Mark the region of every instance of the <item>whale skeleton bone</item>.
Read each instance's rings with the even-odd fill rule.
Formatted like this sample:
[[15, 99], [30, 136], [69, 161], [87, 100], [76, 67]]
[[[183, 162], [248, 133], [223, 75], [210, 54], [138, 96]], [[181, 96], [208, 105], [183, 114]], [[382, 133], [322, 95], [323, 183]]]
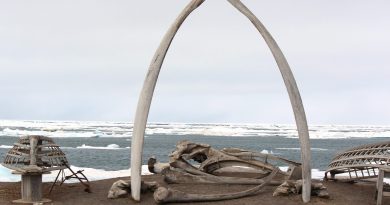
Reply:
[[[293, 168], [290, 174], [283, 172], [277, 167], [269, 163], [268, 160], [274, 160], [287, 163], [294, 167], [300, 167], [300, 163], [295, 162], [279, 157], [273, 155], [233, 148], [225, 148], [221, 150], [214, 149], [209, 145], [184, 140], [180, 141], [176, 144], [176, 149], [169, 155], [170, 159], [170, 163], [159, 163], [155, 157], [149, 158], [148, 165], [149, 172], [162, 174], [167, 184], [178, 183], [207, 184], [225, 184], [248, 185], [256, 185], [256, 186], [243, 191], [231, 193], [205, 194], [189, 193], [174, 189], [162, 186], [156, 182], [141, 182], [143, 192], [148, 191], [153, 192], [154, 200], [158, 203], [187, 202], [198, 202], [215, 201], [235, 199], [252, 195], [258, 194], [265, 185], [280, 185], [286, 180], [292, 177], [299, 177], [300, 170], [298, 169], [298, 174], [291, 175]], [[128, 185], [132, 182], [130, 181], [119, 181], [114, 183], [108, 194], [108, 198], [115, 198], [120, 196], [124, 196], [133, 191]], [[222, 169], [233, 168], [228, 170], [234, 174], [250, 173], [254, 174], [257, 178], [234, 177], [213, 175]], [[198, 168], [189, 162], [191, 159], [201, 164]], [[275, 178], [279, 172], [284, 178], [277, 180]], [[235, 169], [238, 165], [242, 168]], [[261, 157], [264, 161], [258, 160]], [[236, 173], [237, 169], [241, 172]], [[251, 167], [251, 171], [247, 170]]]
[[[248, 185], [254, 185], [256, 186], [240, 192], [228, 193], [208, 194], [188, 193], [175, 189], [164, 187], [155, 182], [141, 182], [141, 190], [154, 192], [154, 200], [158, 203], [183, 202], [198, 202], [228, 200], [258, 194], [265, 185], [278, 185], [282, 184], [284, 180], [274, 180], [275, 176], [279, 173], [286, 176], [280, 169], [267, 162], [267, 159], [271, 159], [283, 161], [296, 165], [300, 165], [298, 163], [271, 155], [253, 152], [251, 158], [250, 151], [232, 148], [220, 150], [215, 149], [207, 144], [202, 144], [184, 140], [177, 143], [176, 148], [170, 155], [170, 163], [160, 163], [153, 157], [149, 159], [148, 164], [149, 171], [153, 173], [159, 173], [163, 175], [165, 180], [168, 184], [175, 183], [210, 184], [225, 184]], [[251, 173], [262, 178], [247, 178], [219, 176], [213, 175], [221, 168], [230, 168], [238, 165], [253, 168]], [[127, 187], [131, 182], [118, 181], [114, 183], [108, 194], [108, 198], [115, 198], [119, 196], [125, 196], [132, 189]], [[199, 167], [193, 166], [188, 160], [194, 160], [200, 163]], [[255, 159], [255, 157], [261, 157], [265, 158], [264, 162]], [[229, 155], [232, 153], [237, 156]], [[216, 163], [219, 167], [215, 167]]]
[[[208, 176], [204, 176], [194, 175], [180, 171], [170, 169], [166, 169], [161, 173], [164, 177], [164, 180], [169, 184], [190, 184], [188, 183], [195, 184], [225, 184], [248, 185], [257, 185], [261, 184], [265, 182], [264, 179], [245, 178], [235, 177], [216, 176], [212, 175]], [[268, 184], [273, 186], [277, 186], [282, 184], [285, 181], [281, 180], [273, 180], [268, 183]]]
[[247, 196], [258, 194], [264, 186], [265, 186], [275, 177], [278, 172], [276, 169], [271, 172], [271, 174], [264, 179], [264, 182], [250, 189], [239, 192], [232, 193], [216, 194], [199, 194], [187, 193], [177, 190], [169, 188], [161, 187], [157, 188], [157, 189], [154, 193], [154, 198], [157, 203], [181, 202], [195, 202], [216, 201], [227, 200], [241, 198]]
[[[191, 142], [186, 141], [179, 141], [176, 146], [176, 150], [170, 154], [170, 163], [160, 163], [153, 157], [149, 159], [148, 164], [149, 171], [153, 173], [159, 173], [164, 176], [164, 180], [168, 183], [193, 183], [226, 184], [242, 184], [251, 185], [264, 183], [264, 177], [269, 175], [272, 171], [277, 170], [283, 178], [279, 180], [274, 180], [269, 183], [271, 185], [280, 185], [286, 180], [296, 179], [301, 179], [300, 163], [296, 162], [272, 155], [233, 148], [225, 148], [221, 150], [213, 149], [210, 145]], [[276, 160], [290, 164], [290, 168], [288, 172], [283, 172], [273, 165], [267, 162], [269, 160]], [[236, 176], [244, 173], [249, 172], [257, 178], [237, 177]], [[235, 176], [217, 176], [225, 173], [219, 172], [222, 168], [228, 171]], [[188, 160], [193, 160], [201, 163], [198, 168], [189, 163]], [[264, 158], [263, 162], [255, 158]]]
[[[273, 165], [269, 163], [260, 161], [253, 158], [245, 159], [247, 156], [242, 157], [231, 155], [227, 150], [223, 151], [212, 148], [210, 145], [206, 144], [197, 143], [185, 140], [178, 142], [176, 146], [176, 150], [169, 155], [170, 159], [170, 164], [172, 167], [183, 168], [183, 162], [187, 162], [185, 169], [187, 170], [191, 169], [191, 172], [194, 168], [200, 171], [210, 174], [219, 169], [228, 166], [228, 167], [239, 166], [244, 166], [256, 169], [264, 174], [270, 173], [273, 169], [279, 169]], [[201, 164], [197, 169], [189, 163], [188, 160], [193, 160]], [[236, 148], [235, 151], [239, 151]]]
[[[258, 194], [264, 186], [271, 182], [278, 172], [278, 170], [274, 170], [273, 172], [262, 181], [262, 183], [258, 184], [254, 187], [243, 191], [231, 193], [215, 194], [200, 194], [188, 193], [170, 188], [165, 187], [156, 182], [147, 182], [141, 181], [141, 193], [154, 192], [153, 196], [155, 201], [160, 204], [174, 202], [196, 202], [217, 201], [234, 199], [252, 195]], [[121, 197], [125, 197], [131, 190], [130, 186], [131, 180], [126, 181], [120, 180], [113, 184], [111, 188], [108, 193], [108, 198], [113, 199]]]
[[270, 154], [259, 152], [249, 151], [241, 149], [235, 148], [225, 148], [220, 151], [222, 151], [229, 154], [230, 155], [238, 157], [244, 159], [251, 159], [255, 157], [264, 158], [262, 159], [269, 160], [274, 160], [279, 161], [292, 165], [297, 166], [301, 166], [301, 163], [300, 163], [293, 161], [280, 157]]

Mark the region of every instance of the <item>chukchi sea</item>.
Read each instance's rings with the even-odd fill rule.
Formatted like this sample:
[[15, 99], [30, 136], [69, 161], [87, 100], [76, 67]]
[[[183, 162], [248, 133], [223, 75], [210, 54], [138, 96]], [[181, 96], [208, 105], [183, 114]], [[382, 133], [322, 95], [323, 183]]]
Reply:
[[[60, 145], [74, 169], [84, 169], [88, 178], [95, 180], [117, 177], [129, 176], [130, 157], [132, 129], [132, 124], [125, 122], [91, 122], [69, 121], [40, 121], [26, 120], [22, 121], [0, 120], [0, 161], [4, 159], [5, 154], [12, 148], [18, 137], [28, 135], [41, 135], [52, 137], [56, 143]], [[145, 165], [149, 157], [154, 156], [162, 162], [168, 162], [168, 154], [175, 149], [175, 144], [181, 140], [189, 140], [201, 143], [206, 143], [216, 148], [234, 147], [266, 153], [270, 153], [296, 161], [300, 161], [300, 151], [297, 133], [295, 125], [242, 123], [243, 124], [215, 123], [149, 123], [146, 130], [145, 147], [142, 161]], [[335, 154], [351, 147], [364, 144], [390, 140], [390, 126], [364, 125], [309, 125], [311, 142], [313, 178], [322, 178], [327, 165]], [[0, 165], [0, 181], [20, 181], [20, 176], [12, 175], [10, 170]], [[44, 181], [52, 181], [57, 172], [52, 172], [52, 174], [44, 176]], [[143, 174], [149, 174], [147, 167], [143, 166]], [[284, 169], [285, 164], [277, 164]]]

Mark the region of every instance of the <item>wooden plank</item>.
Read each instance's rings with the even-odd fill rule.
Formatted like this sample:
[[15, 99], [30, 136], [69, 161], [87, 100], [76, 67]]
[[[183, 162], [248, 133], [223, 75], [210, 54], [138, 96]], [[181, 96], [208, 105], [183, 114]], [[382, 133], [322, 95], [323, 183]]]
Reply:
[[[356, 156], [345, 158], [340, 159], [332, 161], [332, 165], [334, 163], [341, 162], [349, 160], [365, 159], [381, 159], [381, 161], [387, 161], [389, 159], [389, 155], [358, 155], [360, 156]], [[377, 161], [379, 160], [375, 160]]]
[[379, 205], [382, 205], [383, 191], [383, 183], [384, 175], [384, 171], [380, 169], [379, 171], [377, 183], [377, 203], [375, 204]]

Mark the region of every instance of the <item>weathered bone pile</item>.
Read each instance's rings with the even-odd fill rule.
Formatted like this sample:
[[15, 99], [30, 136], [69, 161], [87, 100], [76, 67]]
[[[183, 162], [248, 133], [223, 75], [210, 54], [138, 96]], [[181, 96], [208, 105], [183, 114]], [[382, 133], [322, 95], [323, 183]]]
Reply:
[[[112, 199], [124, 197], [128, 196], [131, 192], [130, 180], [118, 180], [112, 185], [108, 193], [108, 194], [107, 198]], [[149, 191], [153, 192], [160, 186], [155, 182], [142, 182], [141, 185], [141, 193], [145, 193]]]
[[[300, 194], [302, 191], [302, 180], [288, 180], [276, 188], [273, 194], [273, 196], [287, 196], [293, 194]], [[319, 182], [312, 182], [311, 185], [311, 191], [312, 189], [311, 195], [313, 196], [317, 196], [323, 198], [329, 198], [329, 194], [326, 187], [321, 183]]]
[[[142, 193], [149, 191], [154, 192], [154, 198], [157, 203], [180, 202], [212, 201], [225, 200], [239, 198], [259, 193], [264, 186], [269, 185], [277, 186], [280, 185], [281, 189], [291, 190], [291, 193], [300, 193], [302, 189], [301, 164], [278, 156], [257, 152], [234, 148], [225, 148], [221, 150], [216, 149], [207, 144], [197, 143], [185, 140], [177, 142], [176, 149], [169, 156], [169, 163], [160, 163], [157, 159], [153, 157], [149, 159], [148, 164], [149, 171], [156, 174], [161, 174], [167, 184], [225, 184], [248, 185], [256, 185], [256, 186], [244, 191], [234, 193], [212, 194], [201, 194], [187, 193], [167, 187], [161, 185], [155, 182], [142, 182]], [[114, 183], [108, 194], [108, 198], [126, 197], [131, 193], [130, 182], [121, 180]], [[281, 162], [286, 164], [290, 167], [286, 173], [270, 162]], [[286, 184], [292, 186], [287, 189]], [[291, 189], [298, 186], [300, 184], [299, 188]]]

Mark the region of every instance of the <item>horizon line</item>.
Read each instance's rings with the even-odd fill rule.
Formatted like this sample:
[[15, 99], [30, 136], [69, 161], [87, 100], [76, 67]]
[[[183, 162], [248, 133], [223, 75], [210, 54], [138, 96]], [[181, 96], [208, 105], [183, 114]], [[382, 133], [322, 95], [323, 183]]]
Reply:
[[[226, 125], [230, 124], [231, 125], [246, 125], [250, 124], [269, 125], [277, 125], [294, 126], [297, 124], [293, 123], [281, 123], [259, 122], [186, 122], [168, 121], [162, 122], [164, 121], [152, 121], [147, 123], [148, 124], [197, 124], [212, 125], [210, 124]], [[101, 123], [125, 123], [134, 124], [134, 122], [132, 121], [125, 121], [117, 120], [119, 121], [109, 120], [40, 120], [34, 119], [36, 120], [30, 119], [0, 119], [0, 123], [2, 121], [25, 121], [46, 122], [77, 122], [94, 123], [92, 122]], [[308, 127], [313, 126], [373, 126], [377, 127], [382, 126], [390, 126], [390, 124], [340, 124], [312, 123], [308, 123]]]

